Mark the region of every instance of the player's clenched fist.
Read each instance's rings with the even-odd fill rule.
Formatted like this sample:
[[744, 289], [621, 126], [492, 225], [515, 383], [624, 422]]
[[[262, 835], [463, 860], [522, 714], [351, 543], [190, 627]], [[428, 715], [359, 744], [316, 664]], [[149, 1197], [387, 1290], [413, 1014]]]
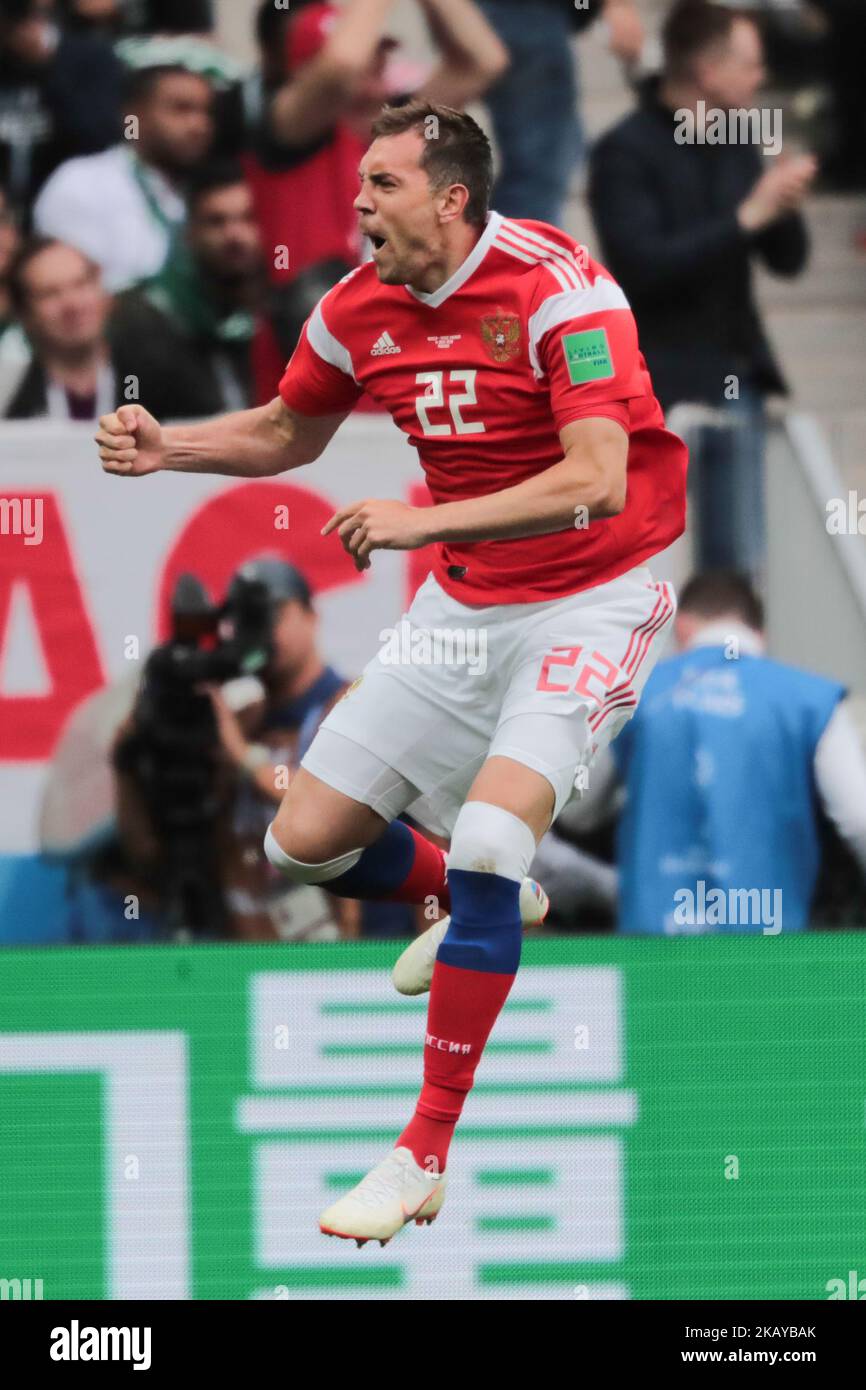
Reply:
[[158, 421], [140, 405], [122, 406], [113, 413], [101, 417], [99, 430], [95, 438], [99, 446], [104, 471], [121, 475], [138, 476], [156, 471], [161, 467], [163, 460], [163, 448], [162, 431]]

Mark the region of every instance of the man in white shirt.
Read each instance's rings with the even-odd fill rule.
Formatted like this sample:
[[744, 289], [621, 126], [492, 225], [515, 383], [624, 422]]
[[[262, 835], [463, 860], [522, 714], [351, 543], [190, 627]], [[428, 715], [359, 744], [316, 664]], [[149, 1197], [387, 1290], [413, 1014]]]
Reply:
[[159, 273], [171, 255], [186, 218], [184, 193], [187, 174], [207, 156], [213, 139], [213, 92], [208, 79], [179, 67], [155, 67], [131, 73], [126, 99], [125, 140], [100, 154], [71, 159], [59, 167], [45, 185], [34, 206], [34, 225], [41, 234], [61, 238], [90, 258], [102, 271], [105, 287], [113, 293]]

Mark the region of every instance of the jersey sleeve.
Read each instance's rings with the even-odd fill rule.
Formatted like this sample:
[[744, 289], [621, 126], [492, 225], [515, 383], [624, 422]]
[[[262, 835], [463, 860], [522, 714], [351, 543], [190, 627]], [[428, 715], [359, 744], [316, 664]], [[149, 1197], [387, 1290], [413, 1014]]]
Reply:
[[316, 416], [341, 413], [351, 410], [364, 391], [355, 378], [351, 356], [348, 350], [328, 329], [323, 312], [323, 301], [319, 302], [305, 325], [297, 346], [287, 366], [279, 386], [279, 394], [288, 407], [305, 416]]
[[552, 412], [558, 430], [575, 420], [595, 416], [609, 417], [628, 428], [630, 399], [651, 395], [651, 383], [639, 350], [635, 320], [622, 290], [612, 281], [599, 276], [592, 285], [548, 295], [535, 306], [529, 322], [530, 355], [536, 376], [548, 382]]

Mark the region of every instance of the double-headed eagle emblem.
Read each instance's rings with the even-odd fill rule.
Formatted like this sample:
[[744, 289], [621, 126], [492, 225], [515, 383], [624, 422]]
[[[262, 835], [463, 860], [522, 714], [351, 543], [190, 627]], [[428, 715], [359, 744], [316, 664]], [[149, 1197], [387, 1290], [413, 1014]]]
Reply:
[[481, 330], [484, 343], [493, 360], [499, 363], [505, 363], [516, 357], [520, 351], [520, 320], [516, 314], [500, 312], [485, 316], [481, 320]]

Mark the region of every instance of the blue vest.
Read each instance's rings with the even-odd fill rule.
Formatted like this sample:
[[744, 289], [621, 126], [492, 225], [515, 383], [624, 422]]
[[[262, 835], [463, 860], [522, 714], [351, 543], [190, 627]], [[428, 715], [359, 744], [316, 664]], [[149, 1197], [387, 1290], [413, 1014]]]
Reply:
[[286, 701], [280, 706], [269, 709], [263, 723], [266, 730], [285, 729], [298, 732], [297, 759], [299, 763], [311, 744], [328, 705], [336, 693], [348, 683], [331, 666], [326, 666], [312, 686], [302, 694]]
[[817, 744], [845, 690], [839, 684], [756, 655], [727, 660], [723, 646], [703, 646], [661, 663], [650, 677], [635, 715], [612, 746], [629, 798], [617, 832], [621, 885], [618, 930], [629, 933], [662, 934], [799, 931], [806, 928], [819, 865], [817, 805], [813, 768]]

